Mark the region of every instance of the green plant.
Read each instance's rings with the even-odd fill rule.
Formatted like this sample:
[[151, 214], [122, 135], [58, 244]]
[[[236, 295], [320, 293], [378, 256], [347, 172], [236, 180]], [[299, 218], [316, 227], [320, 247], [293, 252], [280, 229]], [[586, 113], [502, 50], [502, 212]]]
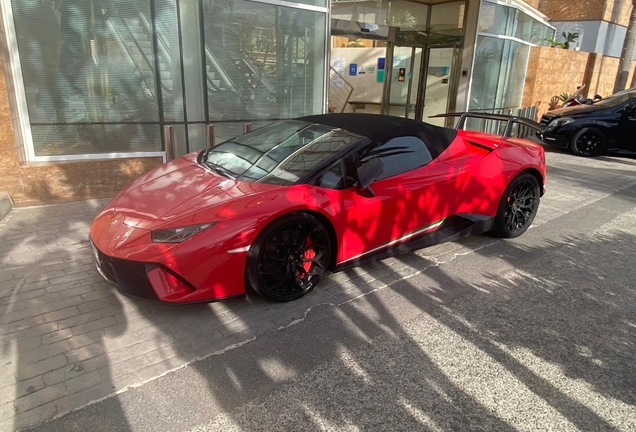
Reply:
[[407, 10], [403, 10], [391, 16], [389, 20], [389, 25], [396, 27], [405, 28], [414, 28], [417, 24], [417, 19], [411, 12]]
[[564, 102], [568, 100], [572, 97], [572, 95], [566, 92], [563, 93], [559, 95], [558, 96], [559, 99]]
[[554, 48], [555, 47], [563, 48], [565, 47], [565, 43], [556, 41], [556, 40], [551, 38], [547, 38], [543, 40], [547, 42], [551, 45], [550, 46]]
[[573, 43], [577, 41], [579, 37], [579, 33], [575, 32], [573, 33], [567, 32], [562, 32], [562, 35], [565, 40], [563, 44], [564, 49], [569, 49], [571, 43]]
[[352, 41], [347, 44], [347, 47], [365, 47], [365, 42], [359, 39], [355, 39], [357, 40]]
[[549, 104], [549, 110], [553, 110], [557, 108], [561, 100], [560, 96], [553, 96], [550, 101]]

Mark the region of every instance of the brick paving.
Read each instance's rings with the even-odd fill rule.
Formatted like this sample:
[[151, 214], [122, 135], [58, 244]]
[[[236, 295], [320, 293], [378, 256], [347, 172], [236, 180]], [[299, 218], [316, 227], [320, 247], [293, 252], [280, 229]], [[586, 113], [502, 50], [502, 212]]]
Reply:
[[[198, 305], [174, 306], [124, 297], [102, 279], [93, 267], [87, 238], [90, 221], [108, 200], [92, 200], [65, 204], [16, 209], [0, 223], [0, 432], [33, 426], [132, 386], [139, 385], [200, 358], [250, 340], [260, 333], [274, 331], [302, 317], [311, 306], [327, 303], [339, 304], [412, 276], [430, 267], [499, 241], [492, 238], [479, 236], [422, 250], [332, 275], [324, 280], [314, 292], [295, 302], [284, 304], [269, 303], [254, 295], [245, 299]], [[636, 184], [636, 160], [627, 158], [584, 159], [557, 152], [548, 152], [549, 175], [548, 190], [534, 224], [539, 225]]]

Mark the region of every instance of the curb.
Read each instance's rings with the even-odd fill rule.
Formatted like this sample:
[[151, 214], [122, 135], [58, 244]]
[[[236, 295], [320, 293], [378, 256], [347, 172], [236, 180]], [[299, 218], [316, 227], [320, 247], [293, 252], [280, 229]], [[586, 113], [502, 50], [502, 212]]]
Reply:
[[13, 202], [9, 194], [5, 192], [0, 192], [0, 220], [1, 220], [12, 210], [13, 206]]

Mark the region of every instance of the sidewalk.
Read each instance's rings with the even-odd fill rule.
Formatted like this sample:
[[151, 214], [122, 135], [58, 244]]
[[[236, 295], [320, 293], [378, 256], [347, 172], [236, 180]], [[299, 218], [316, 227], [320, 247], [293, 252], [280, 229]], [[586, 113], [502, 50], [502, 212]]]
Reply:
[[[123, 297], [100, 277], [93, 267], [87, 238], [90, 221], [108, 200], [94, 200], [56, 205], [14, 209], [0, 224], [0, 432], [33, 426], [132, 386], [137, 386], [202, 357], [249, 341], [261, 332], [271, 332], [304, 316], [309, 307], [326, 303], [338, 304], [422, 272], [427, 268], [498, 241], [487, 237], [474, 237], [459, 243], [451, 243], [333, 275], [321, 283], [318, 289], [300, 300], [285, 304], [269, 303], [254, 295], [244, 299], [211, 304], [175, 306]], [[629, 159], [583, 159], [560, 153], [548, 153], [549, 173], [548, 191], [542, 202], [535, 225], [539, 225], [636, 184], [636, 161]]]

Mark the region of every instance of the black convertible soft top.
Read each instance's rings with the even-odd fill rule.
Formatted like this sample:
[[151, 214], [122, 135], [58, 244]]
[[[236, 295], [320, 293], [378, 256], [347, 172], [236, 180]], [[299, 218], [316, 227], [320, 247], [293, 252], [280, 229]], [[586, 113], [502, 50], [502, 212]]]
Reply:
[[438, 157], [451, 143], [456, 138], [457, 130], [436, 126], [410, 119], [385, 115], [346, 113], [332, 114], [315, 115], [298, 118], [300, 120], [340, 128], [366, 137], [373, 141], [379, 141], [402, 136], [416, 136], [426, 144], [433, 158]]

